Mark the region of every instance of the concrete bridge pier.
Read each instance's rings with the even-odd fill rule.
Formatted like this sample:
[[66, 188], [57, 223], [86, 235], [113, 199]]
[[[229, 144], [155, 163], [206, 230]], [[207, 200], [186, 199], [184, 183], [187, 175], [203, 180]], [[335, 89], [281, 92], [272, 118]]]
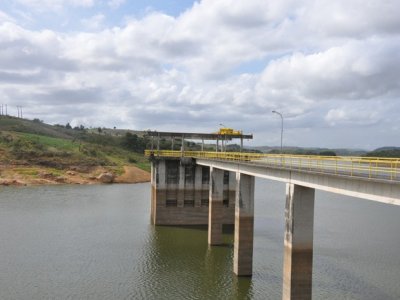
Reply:
[[222, 234], [223, 212], [223, 202], [224, 180], [224, 171], [210, 166], [210, 172], [209, 205], [208, 233], [208, 245], [220, 245], [223, 243]]
[[294, 184], [287, 183], [286, 188], [286, 197], [285, 218], [286, 224], [285, 228], [284, 251], [283, 289], [283, 300], [294, 299], [312, 299], [312, 272], [313, 250], [313, 234], [315, 189]]
[[235, 210], [235, 220], [234, 243], [234, 273], [239, 276], [252, 276], [253, 247], [254, 227], [254, 190], [255, 180], [254, 176], [244, 175], [246, 174], [236, 173], [236, 187]]
[[161, 160], [156, 163], [151, 163], [151, 222], [154, 226], [158, 224], [158, 218], [157, 213], [158, 215], [159, 207], [163, 206], [166, 200], [166, 167], [165, 160]]

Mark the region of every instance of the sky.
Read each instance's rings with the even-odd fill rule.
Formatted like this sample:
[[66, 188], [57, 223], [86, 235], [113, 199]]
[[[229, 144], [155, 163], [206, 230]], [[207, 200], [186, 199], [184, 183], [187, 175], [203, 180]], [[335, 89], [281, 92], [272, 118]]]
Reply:
[[9, 114], [17, 116], [17, 106], [22, 106], [24, 118], [37, 118], [51, 124], [83, 125], [87, 127], [115, 127], [124, 129], [215, 133], [221, 125], [254, 134], [254, 140], [245, 144], [276, 146], [280, 144], [281, 119], [273, 110], [282, 113], [284, 122], [283, 144], [287, 146], [372, 149], [383, 146], [400, 146], [400, 5], [399, 0], [269, 0], [206, 0], [200, 1], [178, 0], [171, 1], [139, 0], [0, 0], [0, 104], [7, 105]]

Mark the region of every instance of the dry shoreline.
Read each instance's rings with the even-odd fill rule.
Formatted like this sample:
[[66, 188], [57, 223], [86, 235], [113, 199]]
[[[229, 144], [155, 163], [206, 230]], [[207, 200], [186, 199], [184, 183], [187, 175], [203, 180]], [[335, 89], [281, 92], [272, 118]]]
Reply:
[[108, 183], [101, 178], [104, 173], [112, 176], [112, 183], [133, 183], [150, 182], [150, 173], [131, 165], [129, 166], [124, 166], [124, 171], [121, 175], [117, 175], [114, 171], [112, 167], [104, 167], [100, 166], [94, 167], [90, 167], [72, 166], [66, 170], [59, 170], [38, 166], [3, 165], [0, 165], [0, 186], [17, 186], [40, 185], [73, 184], [97, 184]]

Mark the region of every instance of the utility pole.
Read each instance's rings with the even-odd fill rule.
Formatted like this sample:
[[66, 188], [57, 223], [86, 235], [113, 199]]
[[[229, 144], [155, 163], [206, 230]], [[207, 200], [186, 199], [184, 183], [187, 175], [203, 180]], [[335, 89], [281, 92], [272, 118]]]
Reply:
[[282, 113], [279, 112], [274, 110], [274, 111], [271, 112], [274, 113], [280, 116], [281, 120], [281, 138], [280, 153], [283, 154], [283, 117]]
[[7, 116], [8, 115], [7, 110], [7, 103], [5, 106], [5, 115]]
[[21, 119], [23, 118], [22, 107], [23, 106], [19, 106], [17, 105], [18, 114], [18, 118], [22, 118]]

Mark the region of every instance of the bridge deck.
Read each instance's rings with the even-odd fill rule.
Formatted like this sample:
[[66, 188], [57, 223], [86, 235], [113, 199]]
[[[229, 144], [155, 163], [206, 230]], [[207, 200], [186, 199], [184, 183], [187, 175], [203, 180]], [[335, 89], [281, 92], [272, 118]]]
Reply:
[[303, 171], [341, 176], [360, 178], [383, 181], [400, 182], [400, 159], [392, 158], [376, 158], [358, 157], [336, 156], [297, 155], [264, 154], [254, 153], [220, 152], [186, 151], [176, 151], [162, 150], [158, 151], [146, 150], [145, 156], [173, 157], [177, 158], [182, 157], [187, 157], [234, 162], [250, 164], [261, 166], [279, 168], [289, 170]]

